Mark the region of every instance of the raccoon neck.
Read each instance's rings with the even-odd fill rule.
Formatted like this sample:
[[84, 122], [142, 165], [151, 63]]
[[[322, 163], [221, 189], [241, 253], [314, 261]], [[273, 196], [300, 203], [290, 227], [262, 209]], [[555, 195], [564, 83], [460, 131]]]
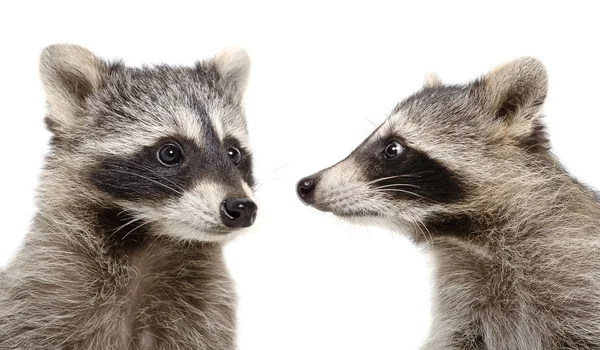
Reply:
[[576, 231], [594, 222], [600, 228], [600, 207], [598, 199], [593, 192], [583, 186], [574, 179], [558, 164], [554, 169], [515, 176], [502, 183], [485, 185], [480, 194], [473, 196], [468, 208], [464, 210], [458, 209], [455, 213], [439, 215], [430, 218], [427, 223], [428, 232], [422, 234], [432, 234], [439, 237], [453, 237], [467, 241], [484, 243], [497, 242], [500, 236], [503, 242], [511, 242], [511, 238], [520, 240], [531, 235], [542, 235], [546, 232], [559, 228]]

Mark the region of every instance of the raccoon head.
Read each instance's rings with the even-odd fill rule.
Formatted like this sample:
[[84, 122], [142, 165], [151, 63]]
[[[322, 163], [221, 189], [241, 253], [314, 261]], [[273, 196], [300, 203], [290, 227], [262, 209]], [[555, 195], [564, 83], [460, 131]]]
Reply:
[[232, 50], [221, 52], [212, 59], [196, 63], [194, 67], [159, 66], [129, 67], [120, 62], [103, 61], [86, 49], [75, 45], [53, 45], [43, 50], [40, 60], [40, 73], [48, 104], [47, 127], [52, 132], [51, 150], [43, 177], [42, 194], [48, 202], [64, 201], [81, 208], [90, 203], [89, 211], [111, 210], [131, 221], [121, 223], [135, 227], [148, 224], [158, 232], [175, 238], [205, 241], [219, 241], [229, 238], [234, 230], [253, 225], [258, 206], [252, 201], [252, 163], [242, 100], [249, 73], [249, 58], [244, 50]]
[[299, 181], [296, 191], [303, 202], [316, 208], [345, 218], [374, 219], [413, 234], [415, 238], [421, 239], [426, 234], [463, 234], [472, 233], [495, 212], [510, 204], [523, 189], [516, 184], [522, 179], [531, 180], [534, 168], [549, 165], [548, 143], [541, 119], [541, 109], [547, 93], [547, 77], [545, 69], [537, 59], [522, 58], [497, 67], [481, 78], [465, 85], [444, 85], [435, 77], [429, 77], [421, 90], [398, 104], [386, 120], [344, 160]]

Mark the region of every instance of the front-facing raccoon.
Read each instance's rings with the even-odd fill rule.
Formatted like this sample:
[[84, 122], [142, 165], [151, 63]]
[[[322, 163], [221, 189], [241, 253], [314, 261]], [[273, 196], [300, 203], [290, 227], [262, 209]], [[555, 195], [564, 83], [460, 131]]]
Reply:
[[40, 61], [40, 73], [48, 104], [47, 126], [52, 133], [51, 148], [42, 173], [37, 202], [38, 209], [26, 239], [13, 262], [0, 275], [0, 349], [196, 349], [227, 350], [235, 348], [235, 299], [234, 287], [223, 261], [222, 243], [254, 223], [257, 207], [252, 199], [253, 178], [242, 98], [249, 72], [249, 58], [243, 50], [229, 50], [191, 67], [157, 66], [136, 68], [100, 59], [84, 48], [71, 45], [54, 45], [43, 50]]
[[600, 205], [594, 193], [570, 176], [551, 153], [542, 118], [542, 108], [547, 92], [547, 74], [542, 64], [534, 58], [522, 58], [497, 67], [481, 78], [465, 85], [444, 85], [434, 78], [427, 81], [423, 89], [399, 103], [385, 122], [343, 161], [299, 181], [297, 191], [303, 203], [341, 217], [381, 222], [409, 234], [412, 239], [427, 246], [435, 262], [434, 322], [424, 349], [496, 349], [509, 350], [600, 349]]

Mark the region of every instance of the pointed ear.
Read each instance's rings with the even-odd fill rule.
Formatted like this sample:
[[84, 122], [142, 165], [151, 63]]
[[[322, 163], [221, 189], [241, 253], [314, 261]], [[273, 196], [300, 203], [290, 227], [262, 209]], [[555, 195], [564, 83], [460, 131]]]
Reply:
[[523, 57], [498, 66], [474, 84], [483, 101], [483, 105], [494, 118], [501, 122], [500, 127], [504, 129], [503, 134], [508, 135], [529, 150], [535, 151], [549, 148], [548, 141], [541, 118], [542, 110], [548, 88], [548, 79], [546, 69], [539, 60], [529, 57]]
[[86, 97], [95, 92], [105, 77], [107, 70], [107, 65], [85, 48], [75, 45], [60, 44], [47, 47], [41, 53], [39, 64], [40, 75], [43, 87], [49, 107], [49, 114], [47, 119], [49, 128], [54, 132], [70, 129], [77, 120]]
[[430, 72], [425, 75], [423, 86], [425, 88], [431, 88], [438, 87], [442, 85], [442, 82], [437, 74], [433, 72]]
[[246, 51], [240, 48], [233, 48], [231, 49], [227, 49], [220, 52], [215, 56], [214, 61], [216, 68], [219, 73], [227, 82], [231, 84], [237, 97], [241, 99], [245, 91], [248, 81], [250, 70], [250, 59]]
[[484, 99], [489, 110], [494, 116], [510, 123], [519, 119], [532, 120], [536, 118], [541, 114], [541, 110], [547, 94], [548, 86], [546, 69], [540, 61], [534, 58], [528, 57], [524, 57], [506, 63], [495, 68], [481, 79], [479, 83], [483, 89]]

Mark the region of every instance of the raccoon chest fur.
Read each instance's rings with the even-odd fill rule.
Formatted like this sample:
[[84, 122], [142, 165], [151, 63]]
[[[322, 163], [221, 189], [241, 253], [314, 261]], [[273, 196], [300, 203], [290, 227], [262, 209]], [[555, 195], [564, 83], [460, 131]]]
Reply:
[[543, 107], [548, 91], [548, 75], [542, 63], [533, 57], [523, 57], [500, 65], [474, 81], [464, 84], [445, 84], [435, 77], [429, 77], [422, 89], [399, 103], [384, 122], [343, 160], [300, 180], [297, 186], [297, 194], [303, 203], [354, 221], [381, 224], [394, 228], [431, 250], [436, 268], [434, 317], [429, 339], [423, 349], [530, 350], [600, 349], [600, 207], [597, 194], [570, 175], [553, 154], [543, 120]]
[[230, 348], [234, 338], [234, 319], [233, 315], [235, 300], [232, 291], [233, 287], [220, 257], [220, 248], [199, 246], [195, 244], [185, 245], [176, 244], [177, 248], [169, 252], [164, 250], [166, 243], [162, 241], [158, 247], [151, 243], [135, 252], [128, 258], [130, 264], [124, 279], [123, 287], [117, 295], [121, 326], [116, 329], [120, 343], [134, 349], [176, 348], [177, 346], [207, 349], [218, 349]]
[[[32, 245], [29, 253], [36, 257], [37, 272], [19, 266], [7, 271], [7, 283], [0, 297], [0, 330], [13, 335], [7, 338], [0, 335], [0, 344], [13, 348], [41, 349], [54, 348], [95, 349], [181, 349], [188, 348], [208, 350], [234, 349], [235, 339], [235, 300], [234, 289], [222, 259], [221, 246], [197, 242], [181, 243], [158, 237], [150, 237], [127, 255], [116, 256], [114, 251], [105, 247], [96, 251], [91, 259], [91, 251], [75, 251], [74, 246], [57, 245], [55, 236], [48, 235], [42, 249]], [[43, 333], [29, 331], [41, 328], [48, 330]], [[13, 272], [19, 272], [19, 279], [14, 278]]]
[[132, 276], [128, 276], [130, 280], [126, 285], [124, 289], [125, 295], [123, 302], [121, 314], [122, 320], [119, 337], [122, 344], [130, 344], [139, 349], [151, 349], [154, 344], [154, 338], [152, 334], [152, 322], [144, 321], [143, 315], [147, 297], [144, 290], [149, 288], [145, 279], [148, 279], [148, 272], [149, 268], [148, 263], [143, 263], [142, 256], [134, 257], [134, 265], [130, 270]]
[[[582, 243], [580, 239], [558, 241], [557, 236], [565, 231], [549, 230], [544, 236], [523, 238], [522, 241], [502, 242], [508, 246], [479, 246], [451, 237], [439, 238], [434, 243], [436, 313], [433, 326], [435, 330], [425, 349], [600, 349], [597, 335], [600, 331], [600, 320], [597, 303], [600, 287], [595, 271], [600, 270], [600, 263], [591, 258], [584, 262], [577, 260], [577, 255], [558, 253], [565, 245], [576, 246]], [[579, 268], [581, 273], [572, 273]]]

